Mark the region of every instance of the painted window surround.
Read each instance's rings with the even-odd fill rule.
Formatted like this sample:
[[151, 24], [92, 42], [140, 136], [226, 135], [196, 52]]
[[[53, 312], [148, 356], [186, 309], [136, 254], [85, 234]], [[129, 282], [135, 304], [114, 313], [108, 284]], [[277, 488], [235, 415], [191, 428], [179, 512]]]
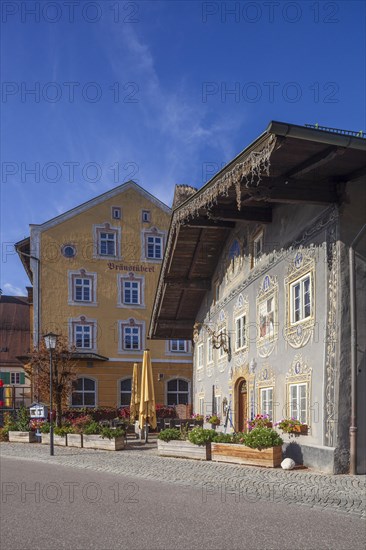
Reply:
[[[145, 277], [142, 275], [137, 276], [133, 273], [129, 273], [125, 275], [117, 274], [117, 286], [118, 290], [117, 305], [118, 307], [128, 309], [146, 309], [145, 300]], [[123, 299], [124, 285], [123, 286], [124, 281], [140, 282], [140, 304], [124, 303]]]
[[[68, 271], [68, 305], [77, 306], [95, 307], [98, 306], [97, 299], [97, 273], [92, 272], [88, 272], [83, 268], [77, 271]], [[91, 280], [91, 300], [87, 301], [75, 300], [75, 282], [76, 278], [87, 278]]]

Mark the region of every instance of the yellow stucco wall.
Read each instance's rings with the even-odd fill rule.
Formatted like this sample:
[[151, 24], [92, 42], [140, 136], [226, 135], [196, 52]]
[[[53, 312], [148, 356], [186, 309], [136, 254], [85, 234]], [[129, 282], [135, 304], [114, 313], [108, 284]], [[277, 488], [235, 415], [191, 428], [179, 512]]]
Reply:
[[[167, 232], [170, 221], [170, 213], [164, 210], [137, 189], [132, 187], [111, 198], [103, 199], [97, 204], [45, 230], [41, 227], [39, 239], [40, 249], [40, 334], [50, 331], [70, 337], [70, 320], [83, 316], [97, 321], [97, 345], [95, 352], [112, 360], [105, 362], [93, 361], [93, 367], [87, 366], [86, 361], [79, 361], [79, 372], [98, 381], [98, 405], [111, 406], [118, 405], [118, 380], [131, 376], [133, 363], [142, 361], [142, 351], [137, 353], [121, 353], [119, 346], [119, 321], [127, 321], [131, 318], [145, 323], [145, 338], [142, 349], [147, 347], [151, 350], [157, 403], [164, 403], [166, 380], [180, 376], [191, 381], [192, 367], [190, 354], [168, 355], [166, 341], [145, 341], [161, 265], [160, 261], [147, 261], [143, 259], [142, 231], [155, 228], [160, 232]], [[144, 272], [134, 271], [136, 277], [144, 276], [144, 308], [130, 309], [118, 306], [118, 276], [129, 274], [130, 270], [114, 269], [118, 266], [143, 268]], [[81, 270], [97, 274], [96, 297], [97, 305], [69, 305], [69, 272]], [[107, 223], [121, 231], [120, 259], [105, 259], [95, 258], [95, 243], [93, 227]], [[68, 259], [62, 255], [62, 247], [67, 243], [76, 246], [76, 256]], [[112, 219], [112, 207], [120, 207], [122, 212], [121, 220]], [[151, 222], [142, 222], [142, 210], [150, 210]], [[158, 373], [164, 374], [163, 380], [158, 382]]]

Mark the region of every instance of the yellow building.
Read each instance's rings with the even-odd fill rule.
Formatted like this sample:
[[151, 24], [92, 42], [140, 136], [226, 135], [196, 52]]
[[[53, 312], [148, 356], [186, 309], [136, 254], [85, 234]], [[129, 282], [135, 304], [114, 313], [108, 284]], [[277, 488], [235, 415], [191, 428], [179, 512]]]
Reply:
[[130, 181], [107, 192], [40, 225], [30, 225], [30, 237], [16, 244], [17, 251], [33, 285], [33, 345], [37, 346], [43, 334], [50, 331], [67, 336], [69, 343], [76, 346], [78, 363], [78, 380], [70, 405], [75, 406], [121, 406], [129, 404], [133, 363], [141, 364], [143, 351], [147, 346], [151, 351], [155, 387], [156, 403], [171, 404], [191, 404], [192, 355], [190, 342], [181, 340], [147, 342], [146, 337], [171, 215], [171, 209], [135, 183]]

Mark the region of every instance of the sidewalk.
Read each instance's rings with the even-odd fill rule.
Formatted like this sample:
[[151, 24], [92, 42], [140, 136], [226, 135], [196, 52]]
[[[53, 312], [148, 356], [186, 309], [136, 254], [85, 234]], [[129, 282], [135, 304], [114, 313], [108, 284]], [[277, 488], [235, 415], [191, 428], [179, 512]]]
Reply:
[[276, 502], [285, 502], [291, 505], [304, 506], [365, 518], [366, 490], [366, 476], [354, 476], [344, 475], [332, 476], [308, 470], [299, 470], [285, 471], [281, 469], [269, 469], [211, 462], [203, 462], [194, 460], [158, 457], [156, 441], [149, 442], [146, 446], [138, 442], [129, 441], [126, 449], [119, 452], [102, 451], [62, 447], [55, 447], [55, 456], [49, 456], [49, 446], [37, 444], [0, 443], [0, 456], [33, 461], [58, 464], [74, 468], [80, 468], [146, 479], [152, 479], [181, 486], [194, 486], [201, 489], [203, 502], [211, 498], [219, 499], [218, 503], [233, 499], [237, 502], [244, 500], [255, 502], [262, 500]]

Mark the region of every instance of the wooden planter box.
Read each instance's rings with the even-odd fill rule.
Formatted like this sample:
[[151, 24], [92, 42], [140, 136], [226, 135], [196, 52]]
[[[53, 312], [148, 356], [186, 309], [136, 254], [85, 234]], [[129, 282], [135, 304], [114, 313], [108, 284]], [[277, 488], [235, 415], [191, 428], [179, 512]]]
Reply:
[[[54, 433], [54, 445], [61, 446], [67, 446], [67, 436], [63, 436], [55, 435]], [[48, 433], [42, 433], [41, 443], [44, 444], [50, 444], [50, 434]]]
[[234, 463], [239, 464], [260, 466], [267, 467], [279, 467], [282, 460], [282, 446], [278, 446], [260, 450], [247, 447], [241, 444], [219, 443], [211, 443], [211, 453], [213, 461]]
[[67, 446], [70, 447], [75, 447], [82, 448], [83, 446], [83, 434], [73, 434], [69, 433], [71, 434], [67, 434]]
[[83, 434], [83, 448], [92, 449], [96, 449], [116, 451], [124, 449], [125, 445], [125, 440], [124, 436], [114, 438], [110, 440], [107, 438], [103, 438], [99, 435], [87, 435]]
[[306, 425], [298, 425], [294, 426], [290, 433], [299, 434], [307, 434], [308, 432], [308, 426]]
[[9, 442], [31, 443], [36, 442], [36, 436], [34, 431], [25, 432], [17, 431], [9, 431]]
[[205, 445], [196, 445], [188, 441], [173, 440], [168, 442], [165, 442], [161, 440], [158, 440], [158, 454], [162, 456], [168, 456], [182, 458], [188, 458], [202, 460], [211, 460], [211, 445], [209, 442]]

